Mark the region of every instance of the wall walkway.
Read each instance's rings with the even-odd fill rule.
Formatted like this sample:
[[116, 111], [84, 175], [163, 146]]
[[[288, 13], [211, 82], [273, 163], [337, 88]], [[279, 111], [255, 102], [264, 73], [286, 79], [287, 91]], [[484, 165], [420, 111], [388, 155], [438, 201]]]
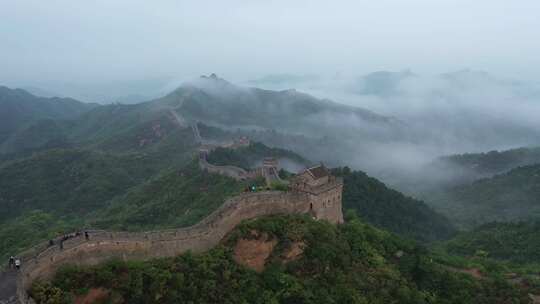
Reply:
[[22, 267], [17, 278], [17, 297], [21, 303], [32, 303], [26, 292], [36, 279], [50, 279], [59, 267], [66, 264], [81, 265], [94, 265], [113, 258], [125, 260], [145, 260], [155, 258], [175, 256], [187, 251], [200, 252], [206, 251], [218, 244], [224, 236], [243, 220], [274, 214], [310, 213], [310, 204], [306, 194], [299, 192], [289, 192], [269, 191], [256, 193], [246, 193], [227, 200], [223, 205], [196, 225], [186, 228], [136, 233], [126, 232], [90, 231], [89, 241], [82, 235], [65, 241], [62, 250], [57, 245], [51, 246], [46, 243], [41, 244], [22, 254]]

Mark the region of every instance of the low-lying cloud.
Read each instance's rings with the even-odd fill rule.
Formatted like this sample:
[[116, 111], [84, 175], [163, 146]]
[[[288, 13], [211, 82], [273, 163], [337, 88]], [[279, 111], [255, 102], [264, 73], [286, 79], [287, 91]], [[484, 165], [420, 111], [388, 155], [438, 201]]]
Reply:
[[[275, 89], [283, 89], [290, 85], [318, 96], [371, 110], [378, 114], [394, 117], [398, 121], [403, 122], [403, 131], [393, 137], [369, 137], [364, 140], [357, 138], [349, 140], [342, 138], [353, 151], [356, 145], [358, 153], [351, 155], [347, 161], [376, 175], [390, 168], [418, 172], [421, 167], [439, 156], [456, 153], [481, 152], [528, 146], [540, 146], [540, 84], [532, 82], [522, 82], [502, 79], [483, 72], [465, 70], [433, 76], [418, 75], [410, 71], [396, 72], [377, 72], [363, 76], [347, 77], [310, 78], [300, 82], [298, 76], [289, 84], [283, 75], [280, 82], [265, 83], [259, 79], [256, 84]], [[371, 134], [377, 134], [377, 127], [366, 125], [358, 126], [360, 122], [327, 114], [320, 118], [332, 124], [356, 126]], [[335, 134], [338, 138], [344, 134]]]

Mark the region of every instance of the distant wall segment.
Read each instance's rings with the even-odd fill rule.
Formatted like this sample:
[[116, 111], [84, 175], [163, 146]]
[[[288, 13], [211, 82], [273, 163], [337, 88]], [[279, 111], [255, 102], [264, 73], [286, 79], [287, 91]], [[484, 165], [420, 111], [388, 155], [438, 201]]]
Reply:
[[237, 180], [241, 180], [249, 178], [250, 176], [247, 171], [239, 167], [234, 166], [230, 165], [220, 166], [209, 164], [206, 159], [199, 159], [199, 165], [201, 169], [209, 172], [226, 176], [233, 178]]

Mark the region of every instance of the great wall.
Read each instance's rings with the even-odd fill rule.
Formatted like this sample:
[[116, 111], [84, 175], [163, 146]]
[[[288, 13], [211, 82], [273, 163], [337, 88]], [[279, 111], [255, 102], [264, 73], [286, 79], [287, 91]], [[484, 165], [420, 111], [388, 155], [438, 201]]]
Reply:
[[278, 171], [278, 160], [271, 157], [267, 157], [263, 159], [262, 166], [249, 170], [244, 169], [236, 166], [228, 165], [219, 166], [208, 163], [207, 157], [212, 148], [205, 147], [199, 149], [199, 165], [201, 169], [209, 172], [228, 176], [237, 180], [243, 180], [254, 179], [260, 177], [264, 178], [269, 186], [274, 182], [286, 183], [287, 182], [280, 179]]
[[[111, 259], [132, 260], [146, 260], [155, 258], [176, 256], [187, 251], [203, 252], [215, 246], [236, 226], [242, 221], [268, 215], [283, 214], [308, 214], [317, 219], [322, 219], [334, 223], [343, 223], [342, 204], [342, 180], [331, 175], [324, 166], [316, 166], [299, 173], [290, 183], [287, 191], [271, 191], [244, 193], [229, 199], [220, 207], [198, 223], [190, 227], [157, 231], [143, 232], [87, 231], [89, 235], [79, 234], [63, 242], [61, 247], [57, 243], [44, 242], [19, 255], [23, 266], [16, 272], [7, 272], [0, 276], [6, 288], [14, 289], [0, 294], [0, 304], [9, 303], [34, 303], [27, 292], [35, 280], [49, 280], [60, 266], [67, 265], [95, 265]], [[238, 172], [230, 166], [214, 166], [207, 163], [205, 157], [200, 157], [199, 162], [202, 169], [231, 176], [230, 172]], [[255, 170], [252, 174], [278, 175], [272, 162], [261, 169]], [[243, 179], [251, 175], [245, 171], [235, 178]], [[194, 129], [194, 133], [200, 140], [200, 134]]]

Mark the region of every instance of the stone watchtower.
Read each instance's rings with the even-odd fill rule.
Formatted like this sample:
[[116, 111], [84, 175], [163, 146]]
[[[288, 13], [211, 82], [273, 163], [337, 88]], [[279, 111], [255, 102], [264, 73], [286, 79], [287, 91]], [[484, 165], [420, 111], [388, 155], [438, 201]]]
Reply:
[[272, 157], [265, 157], [263, 160], [263, 167], [268, 168], [276, 168], [276, 170], [279, 166], [279, 162], [276, 158]]
[[268, 179], [270, 176], [270, 180], [279, 179], [279, 174], [278, 176], [279, 168], [279, 163], [277, 159], [272, 157], [265, 157], [263, 160], [263, 165], [262, 167], [264, 176]]
[[202, 148], [199, 148], [199, 160], [206, 161], [208, 156], [210, 152], [210, 149], [204, 147], [200, 147]]
[[290, 184], [291, 190], [306, 193], [309, 201], [310, 213], [317, 219], [325, 219], [333, 223], [343, 223], [342, 202], [342, 197], [343, 183], [342, 179], [331, 175], [330, 171], [323, 165], [307, 168], [296, 176]]

